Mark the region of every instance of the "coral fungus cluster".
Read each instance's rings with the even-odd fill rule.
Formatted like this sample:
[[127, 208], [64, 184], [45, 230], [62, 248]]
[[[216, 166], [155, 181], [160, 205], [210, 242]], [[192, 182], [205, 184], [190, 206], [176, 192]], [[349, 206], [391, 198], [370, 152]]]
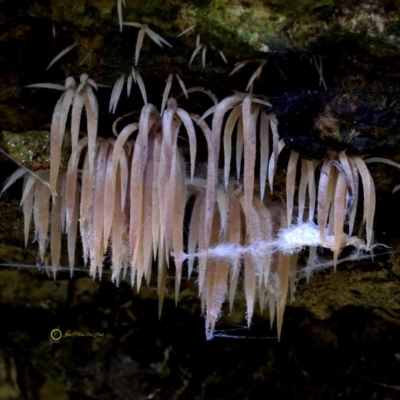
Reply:
[[[143, 278], [149, 283], [153, 265], [157, 264], [158, 291], [161, 311], [164, 294], [167, 270], [173, 259], [177, 301], [182, 274], [197, 271], [200, 297], [206, 317], [206, 332], [211, 338], [224, 301], [228, 297], [232, 308], [238, 283], [242, 275], [249, 325], [257, 299], [262, 310], [268, 305], [272, 322], [276, 316], [279, 336], [289, 288], [293, 295], [299, 252], [309, 246], [307, 277], [315, 264], [317, 247], [332, 249], [335, 268], [341, 249], [348, 244], [367, 251], [372, 246], [375, 203], [374, 183], [363, 159], [358, 156], [336, 153], [321, 161], [302, 159], [296, 151], [290, 152], [286, 177], [286, 201], [280, 196], [272, 196], [279, 156], [285, 144], [278, 131], [278, 120], [268, 99], [252, 94], [254, 84], [267, 61], [263, 59], [238, 61], [231, 75], [252, 61], [260, 65], [251, 77], [246, 88], [250, 93], [236, 93], [219, 101], [214, 94], [199, 87], [187, 89], [179, 75], [175, 75], [184, 96], [199, 91], [207, 95], [215, 104], [200, 117], [178, 106], [177, 100], [169, 95], [174, 75], [169, 74], [160, 109], [148, 102], [144, 81], [134, 66], [129, 76], [122, 75], [116, 82], [111, 94], [109, 112], [115, 113], [125, 80], [129, 97], [133, 81], [138, 85], [144, 102], [138, 121], [128, 123], [118, 133], [117, 128], [126, 120], [126, 116], [117, 118], [113, 127], [114, 137], [98, 137], [99, 108], [95, 93], [98, 85], [86, 74], [82, 74], [79, 83], [72, 77], [67, 78], [64, 86], [56, 84], [34, 84], [29, 86], [63, 91], [54, 109], [51, 125], [50, 170], [34, 172], [22, 166], [11, 176], [3, 190], [23, 175], [24, 181], [21, 203], [24, 212], [25, 240], [27, 245], [33, 215], [40, 260], [45, 263], [49, 235], [51, 263], [55, 277], [60, 262], [62, 234], [67, 234], [68, 252], [71, 275], [75, 264], [75, 248], [79, 237], [82, 243], [84, 264], [89, 265], [91, 277], [101, 276], [105, 255], [111, 260], [112, 279], [117, 283], [129, 273], [131, 284], [140, 288]], [[122, 2], [118, 0], [119, 24], [139, 28], [135, 53], [135, 66], [137, 66], [145, 34], [158, 45], [172, 46], [146, 24], [122, 21]], [[69, 117], [72, 149], [67, 168], [60, 171], [62, 144]], [[360, 185], [363, 187], [364, 211], [358, 236], [352, 236], [355, 223]], [[196, 162], [200, 137], [207, 155], [206, 168]], [[201, 43], [199, 34], [190, 63], [201, 49], [204, 69], [207, 46]], [[82, 115], [85, 110], [88, 133], [79, 140]], [[50, 63], [49, 67], [74, 47], [76, 43], [64, 50]], [[188, 153], [182, 151], [181, 139], [182, 135], [188, 143]], [[366, 244], [360, 237], [366, 225]], [[322, 63], [318, 69], [323, 83]], [[191, 26], [180, 34], [185, 34], [195, 27]], [[231, 173], [231, 164], [236, 167], [235, 173]]]
[[[227, 295], [232, 308], [239, 277], [243, 274], [248, 323], [258, 298], [262, 310], [268, 305], [272, 320], [277, 316], [278, 334], [280, 334], [289, 285], [293, 290], [299, 250], [310, 246], [310, 266], [317, 247], [321, 246], [333, 250], [335, 267], [341, 248], [349, 244], [367, 250], [372, 245], [372, 226], [375, 203], [374, 183], [362, 157], [340, 153], [323, 160], [319, 171], [318, 161], [300, 160], [299, 153], [291, 152], [287, 168], [286, 188], [287, 199], [271, 200], [279, 154], [285, 145], [278, 132], [278, 121], [267, 101], [251, 94], [238, 93], [217, 102], [205, 115], [212, 114], [211, 126], [202, 118], [180, 108], [174, 98], [163, 101], [161, 114], [153, 104], [145, 104], [141, 111], [139, 121], [127, 124], [119, 133], [114, 123], [114, 138], [97, 137], [98, 106], [93, 90], [97, 85], [84, 73], [78, 86], [72, 77], [67, 79], [65, 87], [41, 86], [62, 89], [63, 93], [54, 110], [51, 129], [51, 169], [34, 173], [22, 167], [8, 180], [7, 187], [18, 178], [24, 176], [22, 204], [25, 226], [25, 243], [27, 243], [32, 214], [40, 258], [43, 263], [49, 234], [51, 262], [55, 276], [60, 261], [62, 232], [67, 235], [69, 261], [72, 274], [75, 263], [75, 250], [78, 234], [82, 242], [84, 263], [89, 264], [91, 276], [101, 276], [104, 256], [110, 254], [113, 280], [117, 282], [129, 272], [132, 285], [136, 284], [139, 290], [143, 279], [149, 282], [153, 264], [157, 263], [160, 310], [164, 294], [165, 280], [171, 257], [174, 261], [176, 280], [176, 299], [178, 299], [183, 263], [187, 261], [188, 275], [197, 270], [199, 291], [206, 317], [206, 330], [210, 338]], [[364, 214], [362, 223], [366, 224], [367, 243], [352, 235], [359, 189], [359, 175], [364, 189]], [[69, 113], [71, 118], [72, 149], [67, 169], [59, 172], [61, 147]], [[206, 172], [196, 164], [197, 142], [202, 134], [207, 145]], [[78, 141], [80, 120], [85, 108], [88, 134]], [[185, 160], [178, 142], [178, 135], [188, 138], [189, 154]], [[296, 174], [300, 176], [297, 206], [295, 206]], [[231, 164], [237, 164], [234, 179], [230, 170]], [[185, 221], [189, 228], [186, 236], [184, 227]], [[232, 148], [236, 154], [232, 163]]]

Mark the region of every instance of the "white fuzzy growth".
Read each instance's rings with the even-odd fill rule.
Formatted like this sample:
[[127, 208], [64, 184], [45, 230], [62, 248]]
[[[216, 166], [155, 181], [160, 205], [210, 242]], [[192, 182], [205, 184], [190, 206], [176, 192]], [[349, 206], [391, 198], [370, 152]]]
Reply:
[[254, 244], [249, 246], [239, 246], [229, 243], [224, 243], [214, 247], [210, 248], [206, 251], [188, 254], [187, 253], [175, 254], [174, 255], [175, 260], [178, 260], [182, 262], [188, 259], [201, 258], [206, 258], [223, 259], [233, 261], [245, 254], [253, 253], [258, 252], [259, 242], [257, 242], [258, 246]]
[[279, 251], [288, 254], [293, 254], [308, 246], [321, 246], [319, 228], [313, 223], [308, 223], [302, 223], [280, 231], [277, 238], [273, 241], [257, 240], [247, 246], [238, 246], [231, 243], [223, 243], [202, 252], [188, 254], [184, 253], [174, 256], [181, 261], [196, 258], [218, 258], [232, 261], [246, 254], [258, 255], [260, 256]]
[[303, 247], [308, 246], [321, 246], [320, 237], [320, 232], [317, 226], [311, 222], [307, 223], [301, 223], [297, 225], [293, 226], [289, 228], [283, 229], [279, 232], [276, 245], [278, 249], [287, 254], [291, 254], [295, 252], [300, 251]]
[[275, 245], [275, 242], [269, 242], [260, 240], [255, 242], [248, 246], [238, 246], [231, 243], [224, 243], [214, 247], [208, 249], [208, 251], [204, 251], [190, 254], [184, 253], [178, 254], [174, 254], [174, 259], [182, 262], [188, 259], [199, 258], [199, 259], [203, 258], [218, 259], [224, 259], [233, 262], [239, 257], [241, 257], [247, 254], [250, 254], [254, 256], [259, 256], [266, 255], [275, 251], [276, 247], [273, 251], [271, 247]]
[[[222, 258], [227, 259], [236, 257], [239, 254], [243, 254], [245, 247], [240, 246], [236, 246], [232, 244], [228, 243], [224, 243], [217, 246], [209, 250], [209, 256], [217, 258]], [[206, 251], [205, 254], [203, 255], [206, 255]]]
[[[224, 259], [228, 261], [232, 262], [245, 255], [250, 254], [254, 257], [258, 257], [278, 252], [286, 254], [293, 254], [298, 252], [307, 247], [318, 247], [320, 246], [331, 249], [333, 245], [334, 239], [334, 235], [326, 235], [323, 243], [321, 243], [319, 228], [312, 222], [297, 224], [285, 229], [280, 230], [277, 237], [271, 241], [259, 239], [246, 246], [240, 246], [229, 243], [223, 243], [211, 248], [206, 251], [194, 253], [182, 253], [173, 255], [175, 258], [182, 262], [188, 259], [201, 258], [205, 259], [210, 258]], [[351, 245], [364, 250], [365, 246], [361, 240], [353, 241], [347, 235], [343, 235], [343, 246]]]

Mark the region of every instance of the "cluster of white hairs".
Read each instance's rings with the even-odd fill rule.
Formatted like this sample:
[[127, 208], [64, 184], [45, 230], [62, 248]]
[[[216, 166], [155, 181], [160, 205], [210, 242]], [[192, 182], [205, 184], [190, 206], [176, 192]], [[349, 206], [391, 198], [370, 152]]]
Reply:
[[[69, 259], [71, 274], [75, 265], [75, 248], [79, 235], [83, 246], [83, 262], [89, 264], [91, 276], [101, 275], [105, 256], [111, 256], [112, 280], [118, 283], [129, 271], [132, 284], [139, 289], [143, 279], [150, 281], [153, 264], [157, 264], [158, 291], [161, 311], [170, 257], [174, 259], [176, 282], [176, 299], [178, 299], [183, 263], [187, 262], [188, 277], [196, 270], [208, 338], [212, 335], [224, 301], [229, 298], [231, 310], [241, 275], [247, 306], [247, 318], [249, 325], [257, 299], [262, 310], [268, 305], [272, 322], [276, 316], [279, 336], [289, 289], [293, 298], [299, 252], [309, 247], [306, 277], [321, 263], [316, 256], [317, 247], [332, 249], [335, 268], [342, 248], [350, 244], [360, 250], [370, 250], [372, 246], [375, 203], [374, 183], [362, 157], [339, 153], [321, 161], [302, 160], [297, 152], [292, 151], [288, 162], [286, 180], [286, 200], [272, 196], [279, 155], [285, 145], [278, 132], [278, 121], [267, 99], [248, 93], [236, 93], [219, 101], [212, 93], [200, 88], [186, 89], [179, 75], [175, 75], [186, 97], [194, 91], [203, 91], [215, 104], [201, 117], [180, 108], [175, 98], [169, 98], [173, 75], [168, 76], [160, 110], [148, 102], [143, 80], [134, 68], [127, 78], [128, 95], [133, 81], [139, 85], [144, 103], [138, 122], [129, 123], [119, 132], [113, 127], [114, 138], [98, 138], [97, 133], [99, 109], [94, 90], [98, 86], [85, 74], [81, 75], [79, 84], [70, 76], [64, 86], [51, 84], [35, 84], [30, 86], [57, 89], [63, 92], [55, 107], [51, 125], [51, 169], [34, 173], [22, 167], [11, 176], [3, 190], [23, 175], [24, 183], [21, 204], [24, 213], [25, 241], [27, 245], [32, 216], [41, 259], [44, 263], [49, 235], [51, 261], [54, 277], [60, 262], [62, 232], [67, 235]], [[72, 148], [67, 170], [59, 171], [62, 144], [69, 117]], [[144, 24], [124, 23], [140, 28], [136, 50], [136, 64], [145, 33], [160, 46], [168, 43]], [[361, 185], [364, 193], [364, 211], [358, 236], [351, 236], [356, 219], [356, 206]], [[203, 136], [207, 145], [206, 173], [196, 165], [198, 136]], [[126, 78], [122, 76], [116, 83], [112, 92], [109, 111], [114, 113]], [[189, 147], [189, 160], [185, 160], [178, 144], [178, 135], [187, 136]], [[79, 140], [82, 111], [86, 111], [87, 135]], [[250, 80], [247, 88], [250, 92], [265, 63], [260, 59], [260, 65]], [[360, 238], [365, 223], [367, 243]], [[235, 174], [231, 172], [233, 151], [236, 168]], [[248, 62], [240, 62], [232, 73], [243, 67]], [[186, 221], [189, 226], [186, 241], [184, 232]], [[196, 54], [203, 48], [199, 40]], [[190, 212], [190, 221], [183, 220]], [[118, 11], [123, 7], [118, 0]]]

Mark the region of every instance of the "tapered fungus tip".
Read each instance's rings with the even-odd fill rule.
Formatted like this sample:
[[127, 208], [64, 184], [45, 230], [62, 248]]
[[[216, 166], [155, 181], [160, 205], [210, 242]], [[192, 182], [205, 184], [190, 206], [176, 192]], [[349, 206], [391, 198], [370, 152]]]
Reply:
[[338, 255], [336, 254], [334, 254], [334, 258], [333, 267], [334, 267], [333, 272], [336, 273], [338, 259]]
[[180, 281], [177, 279], [175, 279], [175, 306], [177, 307], [178, 305], [179, 297]]

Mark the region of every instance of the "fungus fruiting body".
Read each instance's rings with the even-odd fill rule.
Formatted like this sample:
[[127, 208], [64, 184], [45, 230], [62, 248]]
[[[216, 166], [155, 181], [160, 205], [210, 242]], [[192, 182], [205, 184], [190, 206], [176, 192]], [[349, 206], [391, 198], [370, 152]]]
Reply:
[[[35, 238], [38, 242], [40, 261], [44, 261], [49, 235], [51, 262], [55, 277], [60, 261], [62, 232], [67, 235], [69, 265], [72, 273], [75, 265], [75, 247], [79, 236], [82, 243], [84, 264], [89, 266], [90, 276], [101, 277], [104, 255], [110, 255], [113, 281], [117, 283], [129, 274], [131, 284], [140, 288], [143, 280], [150, 281], [153, 265], [157, 264], [158, 291], [161, 309], [170, 257], [174, 260], [177, 301], [182, 274], [197, 271], [199, 291], [206, 320], [207, 337], [211, 338], [224, 301], [228, 298], [232, 309], [238, 282], [242, 276], [249, 325], [258, 299], [261, 309], [269, 307], [272, 322], [276, 316], [278, 332], [280, 336], [289, 287], [293, 293], [299, 252], [309, 247], [308, 278], [316, 256], [316, 248], [321, 247], [332, 250], [335, 269], [342, 248], [349, 245], [369, 251], [372, 246], [375, 195], [374, 182], [362, 157], [339, 152], [321, 160], [306, 160], [293, 150], [289, 156], [286, 181], [286, 200], [281, 196], [274, 196], [274, 177], [279, 169], [279, 157], [286, 144], [279, 136], [279, 120], [267, 98], [253, 94], [253, 87], [267, 61], [258, 59], [238, 62], [231, 75], [253, 60], [260, 64], [247, 83], [246, 93], [237, 92], [219, 101], [216, 96], [202, 88], [186, 88], [179, 74], [174, 74], [186, 98], [197, 90], [208, 95], [215, 104], [201, 117], [178, 105], [177, 99], [170, 97], [173, 74], [168, 75], [160, 109], [148, 102], [144, 81], [134, 67], [126, 79], [128, 97], [133, 81], [139, 85], [144, 104], [137, 122], [128, 123], [119, 132], [114, 124], [115, 137], [101, 137], [97, 136], [99, 109], [95, 93], [98, 85], [85, 74], [81, 75], [79, 84], [71, 77], [65, 81], [65, 85], [37, 84], [31, 86], [64, 90], [54, 109], [51, 126], [51, 168], [34, 174], [22, 166], [8, 181], [5, 188], [18, 178], [25, 177], [21, 204], [24, 215], [25, 245], [28, 240], [32, 214], [35, 227]], [[160, 46], [170, 44], [144, 24], [122, 21], [122, 2], [118, 0], [119, 24], [139, 28], [135, 53], [136, 67], [145, 33]], [[60, 171], [59, 162], [70, 109], [70, 130], [72, 147], [67, 170]], [[361, 223], [366, 229], [366, 243], [361, 237], [353, 236], [359, 192], [362, 186], [364, 203]], [[113, 86], [108, 112], [115, 113], [126, 80], [123, 74]], [[203, 137], [207, 147], [206, 171], [196, 164], [199, 137]], [[199, 35], [190, 63], [201, 49], [204, 67], [207, 46], [201, 44]], [[87, 134], [79, 140], [81, 117], [86, 110]], [[177, 139], [182, 135], [188, 140], [187, 158]], [[184, 230], [185, 215], [189, 215], [187, 239]], [[315, 64], [322, 77], [322, 65]], [[230, 170], [233, 163], [236, 167], [235, 174]], [[120, 126], [124, 118], [117, 118]], [[298, 165], [300, 179], [296, 179]]]
[[135, 51], [135, 66], [137, 66], [139, 60], [140, 52], [143, 42], [145, 34], [146, 34], [158, 45], [162, 48], [164, 44], [170, 47], [173, 47], [166, 40], [149, 28], [147, 24], [142, 24], [135, 22], [123, 22], [122, 25], [133, 26], [141, 29], [139, 29]]
[[[82, 242], [84, 263], [88, 264], [91, 276], [102, 275], [104, 254], [111, 255], [112, 278], [117, 284], [129, 271], [131, 284], [140, 288], [143, 279], [149, 282], [154, 260], [158, 263], [158, 289], [161, 307], [169, 257], [174, 258], [177, 300], [184, 262], [188, 262], [189, 276], [195, 268], [198, 275], [199, 292], [206, 317], [206, 334], [211, 337], [223, 303], [228, 296], [232, 307], [239, 279], [243, 275], [248, 320], [250, 324], [257, 298], [263, 310], [268, 304], [272, 320], [276, 314], [279, 335], [289, 287], [294, 288], [295, 273], [298, 251], [310, 247], [309, 267], [318, 245], [332, 250], [336, 266], [340, 250], [349, 244], [366, 250], [370, 249], [375, 199], [373, 181], [362, 158], [340, 153], [322, 161], [318, 186], [315, 179], [318, 161], [301, 160], [299, 153], [291, 152], [287, 172], [287, 200], [272, 198], [273, 178], [277, 170], [279, 154], [284, 145], [278, 134], [278, 119], [269, 110], [271, 104], [250, 94], [237, 93], [221, 101], [215, 106], [210, 126], [203, 120], [179, 107], [175, 99], [169, 98], [161, 114], [150, 102], [142, 108], [138, 123], [127, 124], [114, 138], [101, 138], [94, 135], [97, 106], [88, 78], [84, 75], [77, 90], [71, 83], [56, 105], [52, 125], [52, 135], [56, 136], [57, 145], [52, 145], [52, 163], [56, 152], [58, 159], [67, 116], [72, 102], [71, 134], [76, 134], [76, 122], [85, 104], [88, 123], [88, 134], [74, 144], [66, 172], [43, 171], [34, 175], [24, 168], [17, 171], [8, 183], [24, 175], [24, 187], [21, 205], [24, 213], [25, 243], [29, 233], [32, 212], [40, 257], [43, 262], [49, 232], [52, 264], [55, 277], [61, 254], [61, 231], [67, 234], [69, 264], [72, 272], [75, 264], [75, 247], [79, 233]], [[367, 230], [367, 242], [352, 236], [360, 175], [364, 192], [364, 222]], [[196, 168], [196, 142], [199, 134], [204, 135], [208, 148], [207, 174]], [[189, 160], [184, 159], [177, 140], [185, 131], [189, 144]], [[188, 203], [192, 204], [188, 241], [184, 241], [184, 217]], [[236, 136], [236, 180], [230, 172], [232, 139]], [[300, 162], [301, 168], [297, 206], [295, 207], [296, 167]], [[224, 169], [219, 172], [221, 139]], [[255, 186], [256, 176], [260, 181], [260, 192], [256, 194]], [[260, 169], [256, 170], [256, 158], [260, 160]], [[345, 233], [345, 221], [350, 224]]]

